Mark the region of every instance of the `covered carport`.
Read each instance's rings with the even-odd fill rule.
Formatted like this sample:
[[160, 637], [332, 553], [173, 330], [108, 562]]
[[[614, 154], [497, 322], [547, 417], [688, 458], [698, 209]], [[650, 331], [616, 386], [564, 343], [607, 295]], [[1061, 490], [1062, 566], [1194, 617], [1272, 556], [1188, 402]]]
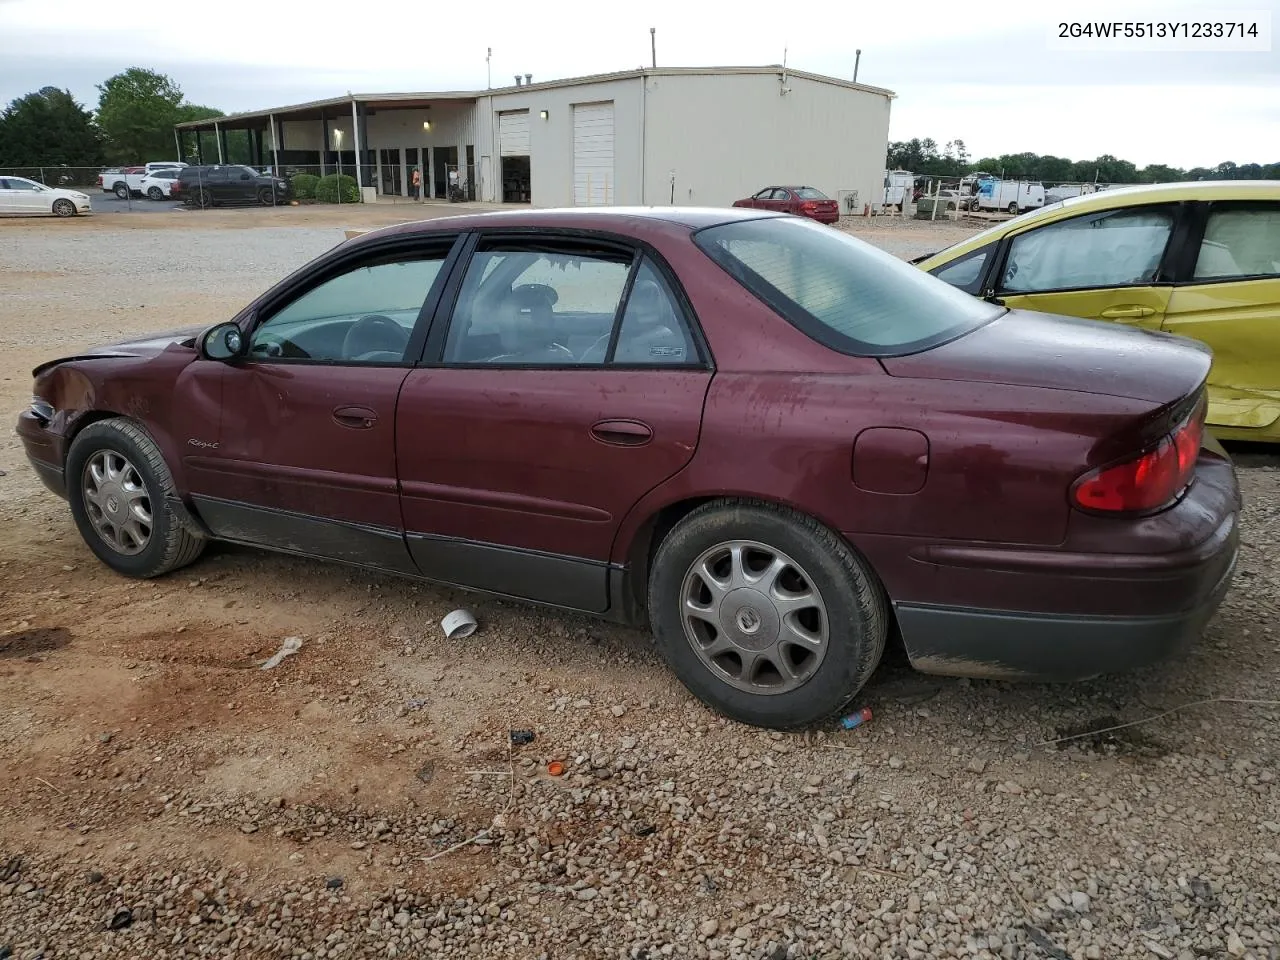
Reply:
[[179, 156], [190, 164], [239, 163], [274, 168], [277, 172], [326, 174], [340, 172], [354, 176], [360, 188], [375, 187], [380, 194], [409, 196], [412, 169], [421, 168], [424, 196], [445, 198], [453, 172], [474, 192], [475, 93], [412, 93], [355, 95], [183, 123], [174, 127]]

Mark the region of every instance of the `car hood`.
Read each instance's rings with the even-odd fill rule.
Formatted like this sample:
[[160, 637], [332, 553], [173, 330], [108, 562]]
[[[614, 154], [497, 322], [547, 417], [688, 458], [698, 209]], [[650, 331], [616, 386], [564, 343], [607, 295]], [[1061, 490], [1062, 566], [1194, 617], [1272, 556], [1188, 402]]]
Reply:
[[75, 360], [140, 357], [154, 356], [173, 344], [181, 343], [198, 336], [208, 325], [200, 325], [147, 334], [137, 338], [120, 341], [92, 348], [46, 362], [33, 369], [33, 376], [37, 376], [44, 371], [58, 364]]
[[1163, 332], [1023, 310], [1014, 310], [958, 339], [915, 355], [882, 360], [885, 369], [892, 376], [1039, 387], [1119, 397], [1163, 404], [1175, 402], [1198, 388], [1208, 375], [1213, 353], [1202, 343]]

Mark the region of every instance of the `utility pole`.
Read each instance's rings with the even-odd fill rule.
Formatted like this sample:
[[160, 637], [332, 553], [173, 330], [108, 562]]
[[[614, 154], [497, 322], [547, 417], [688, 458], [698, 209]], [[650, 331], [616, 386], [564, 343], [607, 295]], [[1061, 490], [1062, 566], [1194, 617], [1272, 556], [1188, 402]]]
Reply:
[[853, 82], [857, 83], [859, 65], [860, 63], [861, 50], [857, 49], [855, 52], [855, 68], [853, 74]]
[[487, 83], [487, 87], [491, 89], [491, 63], [492, 49], [490, 46], [487, 50], [486, 61]]
[[652, 68], [656, 69], [656, 28], [652, 27], [650, 28], [651, 40], [651, 62]]

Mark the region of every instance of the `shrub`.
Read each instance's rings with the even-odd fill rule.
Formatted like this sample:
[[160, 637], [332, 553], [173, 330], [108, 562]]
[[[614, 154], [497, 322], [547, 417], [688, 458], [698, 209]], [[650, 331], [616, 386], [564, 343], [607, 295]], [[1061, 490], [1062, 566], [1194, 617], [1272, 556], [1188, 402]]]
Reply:
[[328, 203], [355, 203], [359, 201], [359, 192], [355, 178], [345, 174], [331, 174], [319, 179], [315, 189], [315, 197], [319, 202]]
[[316, 190], [321, 178], [313, 174], [301, 173], [291, 177], [291, 186], [294, 199], [314, 199], [316, 195]]

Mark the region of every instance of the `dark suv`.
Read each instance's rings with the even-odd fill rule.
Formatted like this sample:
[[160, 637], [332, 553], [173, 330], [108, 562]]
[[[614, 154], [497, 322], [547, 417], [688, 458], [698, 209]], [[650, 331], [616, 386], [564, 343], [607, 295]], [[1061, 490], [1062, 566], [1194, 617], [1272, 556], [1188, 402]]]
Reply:
[[263, 205], [286, 202], [289, 197], [289, 185], [287, 181], [261, 173], [251, 167], [240, 165], [211, 165], [207, 166], [190, 166], [183, 168], [172, 186], [171, 197], [185, 201], [190, 206], [206, 208], [216, 204], [257, 202]]

